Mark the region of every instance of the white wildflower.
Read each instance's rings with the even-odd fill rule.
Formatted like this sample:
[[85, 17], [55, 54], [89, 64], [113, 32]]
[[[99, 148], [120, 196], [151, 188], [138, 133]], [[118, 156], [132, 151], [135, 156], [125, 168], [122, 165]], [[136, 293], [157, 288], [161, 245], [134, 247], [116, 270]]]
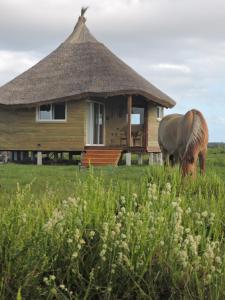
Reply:
[[126, 235], [122, 233], [121, 236], [122, 239], [126, 239]]
[[125, 204], [126, 200], [124, 196], [121, 196], [120, 200], [121, 198], [121, 203], [124, 204]]
[[101, 257], [102, 257], [106, 254], [106, 250], [104, 248], [102, 251], [101, 249], [100, 256]]
[[121, 207], [121, 212], [123, 213], [127, 212], [126, 211], [125, 207]]
[[72, 197], [68, 197], [68, 202], [74, 206], [77, 206], [77, 202], [76, 198]]
[[202, 212], [202, 217], [206, 218], [208, 216], [208, 212], [207, 211], [203, 211], [205, 212]]
[[129, 250], [128, 244], [124, 241], [121, 242], [121, 247], [125, 249], [125, 250]]
[[185, 212], [186, 214], [190, 214], [191, 213], [191, 209], [192, 208], [188, 207]]
[[65, 285], [64, 284], [60, 284], [59, 288], [60, 286], [60, 289], [65, 290]]
[[214, 258], [216, 259], [215, 260], [217, 264], [222, 264], [222, 261], [220, 257], [218, 256]]
[[80, 230], [76, 228], [75, 233], [75, 237], [76, 241], [78, 241], [80, 237]]
[[78, 256], [78, 252], [74, 252], [72, 255], [73, 258], [77, 258]]
[[50, 280], [55, 281], [56, 278], [55, 275], [50, 275], [49, 278]]
[[112, 230], [111, 232], [112, 238], [114, 238], [116, 234], [116, 232]]
[[168, 183], [166, 183], [166, 190], [167, 192], [171, 192], [171, 185], [168, 181]]
[[49, 284], [49, 280], [48, 277], [44, 277], [43, 280], [44, 283], [48, 285]]
[[132, 195], [134, 199], [138, 199], [136, 198], [138, 197], [136, 193], [132, 193], [134, 194]]
[[92, 240], [95, 235], [95, 231], [90, 231], [89, 235]]

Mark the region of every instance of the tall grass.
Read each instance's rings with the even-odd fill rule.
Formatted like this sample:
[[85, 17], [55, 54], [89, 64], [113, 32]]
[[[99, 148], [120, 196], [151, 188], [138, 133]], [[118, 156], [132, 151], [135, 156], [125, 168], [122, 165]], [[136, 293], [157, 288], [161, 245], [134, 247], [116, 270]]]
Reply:
[[214, 299], [225, 299], [225, 258], [224, 254], [225, 186], [221, 179], [212, 174], [204, 178], [199, 177], [194, 182], [188, 179], [182, 181], [177, 170], [164, 170], [158, 166], [147, 170], [137, 185], [125, 181], [121, 183], [119, 178], [105, 182], [104, 176], [92, 169], [83, 177], [76, 173], [74, 180], [74, 187], [69, 196], [63, 197], [47, 186], [43, 187], [41, 197], [37, 198], [32, 188], [35, 182], [22, 187], [18, 185], [15, 194], [7, 199], [7, 204], [1, 205], [0, 232], [0, 299], [62, 299]]

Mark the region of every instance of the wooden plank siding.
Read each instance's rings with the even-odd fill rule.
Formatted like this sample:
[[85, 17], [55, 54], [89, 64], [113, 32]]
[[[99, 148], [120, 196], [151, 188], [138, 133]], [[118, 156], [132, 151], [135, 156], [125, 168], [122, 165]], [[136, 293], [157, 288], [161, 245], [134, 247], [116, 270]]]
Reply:
[[115, 146], [121, 146], [122, 140], [122, 138], [124, 142], [124, 146], [126, 144], [127, 124], [126, 113], [127, 115], [127, 98], [123, 97], [117, 97], [115, 98], [106, 100], [105, 103], [105, 145], [108, 146], [112, 145]]
[[157, 119], [157, 106], [156, 106], [152, 103], [148, 103], [148, 131], [147, 129], [148, 135], [148, 148], [152, 149], [157, 148], [155, 149], [159, 149], [158, 140], [158, 134], [159, 122]]
[[[79, 101], [71, 101], [67, 103], [67, 121], [62, 123], [50, 122], [36, 122], [36, 107], [18, 109], [1, 106], [0, 109], [0, 150], [37, 151], [83, 151], [86, 144], [86, 137], [87, 111], [88, 105], [86, 100]], [[105, 104], [105, 146], [127, 146], [127, 97], [121, 96], [99, 100]], [[147, 106], [147, 114], [146, 119], [148, 124], [146, 129], [141, 125], [132, 125], [132, 130], [136, 131], [139, 130], [147, 133], [147, 148], [158, 148], [158, 130], [159, 122], [157, 119], [157, 111], [156, 106], [152, 103], [140, 103]], [[143, 139], [143, 146], [145, 146], [145, 139]], [[134, 101], [135, 106], [137, 102]]]
[[0, 150], [32, 150], [55, 151], [79, 151], [83, 150], [86, 142], [86, 101], [72, 101], [67, 103], [67, 121], [59, 123], [53, 122], [36, 122], [36, 107], [14, 109], [10, 108], [0, 107]]
[[[126, 146], [127, 142], [126, 140], [127, 130], [127, 97], [115, 97], [117, 98], [106, 100], [105, 103], [106, 122], [105, 129], [105, 145], [108, 146]], [[159, 122], [157, 119], [157, 109], [156, 104], [148, 102], [148, 103], [135, 100], [137, 101], [133, 101], [133, 107], [139, 103], [145, 107], [147, 111], [145, 116], [145, 120], [147, 123], [146, 129], [141, 125], [132, 125], [132, 131], [143, 131], [143, 142], [143, 146], [153, 148], [159, 148], [158, 141], [158, 132]], [[147, 136], [147, 138], [144, 137], [145, 133]]]

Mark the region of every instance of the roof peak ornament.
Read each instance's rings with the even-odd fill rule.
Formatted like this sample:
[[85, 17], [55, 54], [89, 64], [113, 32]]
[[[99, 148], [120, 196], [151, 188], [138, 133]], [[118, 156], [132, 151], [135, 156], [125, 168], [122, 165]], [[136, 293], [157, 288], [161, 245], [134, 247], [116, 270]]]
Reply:
[[89, 7], [88, 6], [86, 7], [82, 7], [81, 10], [81, 17], [84, 17], [84, 13], [85, 14]]
[[69, 43], [73, 44], [78, 43], [92, 42], [96, 43], [97, 41], [91, 34], [85, 24], [86, 23], [86, 19], [84, 16], [88, 8], [89, 7], [83, 7], [82, 6], [80, 15], [72, 33], [71, 34], [66, 40], [64, 43]]
[[89, 7], [88, 6], [86, 7], [82, 7], [81, 9], [81, 13], [76, 24], [74, 28], [75, 31], [80, 24], [85, 24], [86, 22], [86, 18], [84, 16], [86, 12]]

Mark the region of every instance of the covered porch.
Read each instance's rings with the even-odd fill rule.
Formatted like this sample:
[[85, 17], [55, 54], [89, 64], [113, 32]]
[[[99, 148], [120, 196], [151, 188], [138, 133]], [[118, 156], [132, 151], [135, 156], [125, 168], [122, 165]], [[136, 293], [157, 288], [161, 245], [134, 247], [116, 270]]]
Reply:
[[147, 102], [143, 96], [134, 96], [130, 95], [128, 96], [124, 96], [112, 97], [104, 99], [96, 99], [88, 100], [87, 107], [86, 147], [115, 147], [123, 150], [136, 151], [134, 150], [147, 152], [153, 148], [158, 148], [157, 137], [158, 124], [157, 119], [157, 107], [153, 102], [151, 103]]
[[87, 101], [87, 127], [85, 153], [87, 153], [85, 163], [89, 159], [94, 160], [94, 155], [98, 156], [100, 161], [101, 153], [105, 160], [108, 152], [110, 157], [113, 150], [115, 153], [115, 157], [118, 157], [118, 151], [126, 156], [126, 164], [131, 165], [131, 154], [133, 153], [138, 154], [138, 164], [142, 164], [144, 154], [149, 153], [149, 164], [160, 162], [160, 150], [158, 144], [158, 126], [159, 122], [157, 119], [157, 105], [154, 103], [146, 100], [143, 96], [133, 95], [125, 95], [123, 96], [111, 97], [104, 99], [93, 99]]

